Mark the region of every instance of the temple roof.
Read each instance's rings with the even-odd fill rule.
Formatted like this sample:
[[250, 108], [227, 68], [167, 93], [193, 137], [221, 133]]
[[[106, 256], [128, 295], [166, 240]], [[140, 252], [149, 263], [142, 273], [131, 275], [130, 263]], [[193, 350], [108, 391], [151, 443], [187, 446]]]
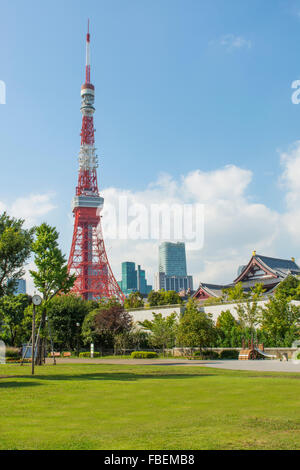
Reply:
[[222, 295], [222, 291], [225, 289], [227, 289], [233, 286], [233, 284], [225, 285], [221, 285], [205, 283], [200, 283], [200, 284], [197, 290], [194, 295], [196, 295], [200, 288], [201, 289], [202, 287], [203, 290], [213, 297], [219, 297]]
[[274, 278], [279, 278], [279, 280], [285, 278], [289, 274], [300, 275], [300, 269], [293, 259], [281, 259], [254, 254], [247, 265], [241, 271], [238, 276], [233, 283], [241, 282], [245, 281], [250, 272], [255, 266], [259, 267], [268, 275]]
[[234, 286], [240, 281], [243, 285], [243, 291], [249, 291], [258, 283], [262, 283], [266, 292], [271, 293], [289, 274], [296, 275], [300, 275], [300, 268], [296, 263], [294, 259], [282, 259], [258, 255], [254, 252], [248, 264], [239, 268], [238, 277], [230, 284], [223, 285], [206, 283], [200, 283], [200, 284], [194, 295], [196, 297], [201, 291], [210, 297], [218, 297], [222, 296], [223, 290]]

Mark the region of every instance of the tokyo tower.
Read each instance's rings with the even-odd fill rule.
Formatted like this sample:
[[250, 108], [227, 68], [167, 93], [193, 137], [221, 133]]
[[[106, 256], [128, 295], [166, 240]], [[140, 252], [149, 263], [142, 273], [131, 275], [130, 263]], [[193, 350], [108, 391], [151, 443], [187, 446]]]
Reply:
[[106, 253], [101, 226], [101, 210], [103, 206], [104, 200], [99, 193], [97, 179], [97, 170], [98, 164], [95, 146], [93, 116], [95, 110], [94, 105], [95, 89], [90, 80], [90, 34], [88, 25], [88, 32], [86, 38], [86, 73], [85, 82], [81, 88], [81, 106], [82, 120], [81, 141], [79, 156], [79, 163], [78, 184], [76, 188], [76, 194], [73, 199], [72, 208], [74, 216], [74, 226], [72, 244], [68, 264], [69, 273], [75, 273], [77, 277], [72, 291], [86, 300], [116, 298], [123, 302], [125, 298], [112, 272]]

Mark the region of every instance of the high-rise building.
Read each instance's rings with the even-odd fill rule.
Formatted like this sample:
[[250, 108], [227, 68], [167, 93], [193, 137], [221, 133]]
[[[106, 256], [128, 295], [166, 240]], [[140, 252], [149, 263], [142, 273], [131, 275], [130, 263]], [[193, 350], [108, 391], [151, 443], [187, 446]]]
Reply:
[[163, 242], [159, 247], [159, 272], [165, 273], [168, 276], [187, 276], [186, 254], [185, 249], [185, 244], [181, 242], [174, 243], [170, 242]]
[[26, 280], [24, 279], [18, 279], [16, 282], [16, 286], [13, 293], [15, 295], [22, 294], [26, 294]]
[[118, 283], [122, 291], [125, 295], [129, 295], [131, 292], [135, 292], [137, 291], [144, 295], [146, 295], [152, 290], [152, 286], [147, 284], [145, 270], [142, 270], [139, 264], [136, 271], [135, 262], [122, 262], [122, 281], [119, 281]]
[[186, 259], [185, 244], [181, 242], [174, 243], [172, 242], [163, 242], [159, 247], [159, 271], [155, 276], [155, 290], [165, 289], [166, 291], [173, 290], [177, 292], [184, 291], [193, 290], [193, 280], [192, 276], [187, 275], [187, 266]]

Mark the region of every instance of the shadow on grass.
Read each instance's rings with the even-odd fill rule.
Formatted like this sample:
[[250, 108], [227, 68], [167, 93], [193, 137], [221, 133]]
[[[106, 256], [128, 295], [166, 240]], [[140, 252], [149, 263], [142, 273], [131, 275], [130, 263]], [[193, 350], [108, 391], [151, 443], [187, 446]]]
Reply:
[[[217, 374], [164, 374], [156, 373], [142, 374], [119, 372], [109, 372], [105, 373], [58, 374], [40, 375], [38, 373], [33, 377], [28, 375], [18, 376], [2, 377], [2, 379], [15, 378], [23, 379], [27, 382], [19, 382], [15, 381], [7, 382], [2, 382], [0, 376], [0, 388], [32, 385], [43, 385], [40, 383], [32, 382], [33, 378], [40, 381], [128, 381], [137, 381], [143, 379], [184, 379], [197, 377], [198, 378], [213, 376]], [[29, 382], [25, 379], [30, 379]]]
[[106, 380], [109, 381], [113, 380], [118, 381], [137, 381], [141, 379], [183, 379], [197, 377], [203, 377], [212, 376], [216, 374], [155, 374], [142, 374], [119, 372], [110, 372], [106, 373], [98, 373], [76, 374], [56, 374], [44, 376], [37, 375], [36, 378], [40, 380], [71, 381], [102, 381]]
[[43, 384], [31, 381], [19, 382], [15, 381], [3, 382], [0, 381], [0, 390], [8, 388], [21, 388], [25, 387], [38, 386]]

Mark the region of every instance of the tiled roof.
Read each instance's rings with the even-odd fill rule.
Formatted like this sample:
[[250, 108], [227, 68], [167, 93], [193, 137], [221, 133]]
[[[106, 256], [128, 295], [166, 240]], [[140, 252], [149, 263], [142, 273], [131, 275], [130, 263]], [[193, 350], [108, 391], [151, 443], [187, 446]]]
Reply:
[[260, 261], [268, 267], [274, 271], [278, 272], [279, 276], [282, 273], [284, 276], [289, 271], [296, 274], [299, 273], [300, 275], [300, 269], [299, 267], [294, 261], [290, 260], [274, 258], [260, 255], [256, 255], [255, 258], [259, 261]]

